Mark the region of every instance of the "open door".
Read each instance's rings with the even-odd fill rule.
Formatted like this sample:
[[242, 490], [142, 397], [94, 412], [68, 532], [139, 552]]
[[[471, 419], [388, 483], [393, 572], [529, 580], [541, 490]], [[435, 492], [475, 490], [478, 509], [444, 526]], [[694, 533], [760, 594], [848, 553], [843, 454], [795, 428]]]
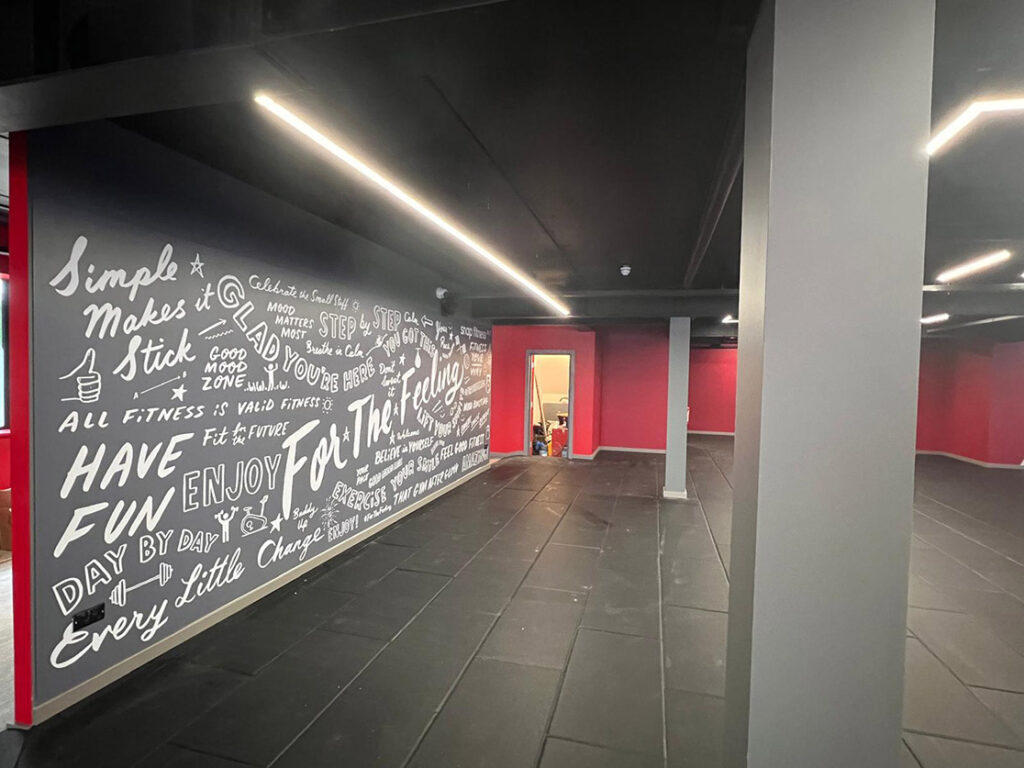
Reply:
[[568, 352], [531, 353], [527, 365], [529, 394], [526, 418], [527, 428], [527, 455], [569, 458], [571, 450], [572, 380], [572, 354]]

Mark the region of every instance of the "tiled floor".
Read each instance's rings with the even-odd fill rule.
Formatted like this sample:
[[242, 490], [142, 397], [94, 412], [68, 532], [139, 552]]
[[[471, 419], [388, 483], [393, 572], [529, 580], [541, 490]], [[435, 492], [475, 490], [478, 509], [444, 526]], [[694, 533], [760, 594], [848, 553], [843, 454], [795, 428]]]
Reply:
[[[603, 454], [593, 462], [529, 459], [507, 460], [351, 553], [346, 554], [24, 736], [9, 730], [0, 739], [0, 766], [20, 766], [189, 768], [350, 766], [603, 768], [714, 767], [718, 759], [723, 700], [732, 455], [728, 439], [697, 438], [691, 456], [692, 501], [660, 501], [662, 458], [639, 454]], [[964, 491], [988, 472], [940, 459], [921, 459], [909, 621], [905, 767], [910, 768], [998, 768], [1024, 765], [1024, 541], [1024, 526], [1002, 506], [1020, 503], [1023, 479], [999, 477], [1003, 493]]]
[[[904, 768], [1004, 768], [1024, 766], [1024, 555], [1024, 471], [990, 470], [935, 455], [918, 457], [910, 582], [904, 718], [905, 737]], [[690, 475], [720, 551], [727, 552], [731, 513], [732, 439], [703, 437], [691, 448]], [[665, 596], [672, 596], [674, 578], [666, 573]], [[724, 606], [728, 587], [721, 584], [718, 607]]]

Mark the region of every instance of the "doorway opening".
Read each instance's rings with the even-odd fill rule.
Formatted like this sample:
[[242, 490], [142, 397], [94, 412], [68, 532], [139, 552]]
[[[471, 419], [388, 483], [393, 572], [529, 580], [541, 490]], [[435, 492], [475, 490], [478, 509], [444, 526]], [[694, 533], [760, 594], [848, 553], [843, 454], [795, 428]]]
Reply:
[[571, 453], [572, 437], [572, 394], [573, 356], [571, 352], [529, 352], [528, 357], [527, 438], [526, 451], [528, 455], [570, 458]]

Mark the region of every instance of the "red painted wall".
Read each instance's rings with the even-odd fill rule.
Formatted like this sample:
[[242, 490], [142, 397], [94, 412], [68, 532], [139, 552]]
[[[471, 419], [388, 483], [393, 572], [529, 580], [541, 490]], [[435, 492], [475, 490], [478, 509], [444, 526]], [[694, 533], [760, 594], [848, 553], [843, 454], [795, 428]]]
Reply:
[[1024, 461], [1024, 343], [998, 344], [993, 351], [993, 372], [990, 402], [990, 421], [988, 461], [993, 463], [1020, 464]]
[[934, 340], [924, 342], [922, 349], [918, 417], [917, 446], [919, 450], [944, 452], [989, 463], [1019, 465], [1024, 459], [1024, 343], [999, 344], [956, 340]]
[[526, 367], [527, 351], [575, 351], [575, 364], [573, 386], [573, 451], [578, 455], [592, 455], [597, 449], [599, 415], [595, 413], [595, 403], [600, 401], [600, 384], [596, 378], [597, 362], [596, 333], [592, 330], [566, 326], [494, 326], [492, 340], [492, 370], [491, 451], [495, 453], [514, 453], [524, 451], [526, 420]]
[[[0, 430], [0, 488], [10, 488], [10, 436], [8, 430]], [[7, 274], [9, 267], [9, 260], [6, 252], [9, 248], [9, 230], [7, 222], [0, 222], [0, 253], [0, 268], [0, 272]]]
[[[604, 326], [595, 329], [570, 326], [497, 326], [493, 329], [491, 450], [497, 453], [522, 452], [525, 426], [526, 350], [577, 350], [574, 392], [575, 415], [574, 449], [578, 455], [590, 455], [600, 446], [664, 451], [666, 434], [668, 369], [668, 326], [664, 324]], [[736, 349], [695, 349], [691, 351], [690, 390], [691, 430], [733, 432], [735, 415]]]
[[666, 441], [668, 370], [668, 327], [664, 325], [603, 327], [598, 329], [601, 375], [600, 446], [664, 450]]
[[[578, 349], [575, 388], [575, 448], [577, 455], [591, 455], [599, 446], [664, 450], [667, 403], [668, 350], [668, 326], [607, 326], [594, 329], [563, 326], [500, 326], [495, 328], [493, 365], [492, 450], [500, 454], [523, 451], [525, 370], [526, 349]], [[994, 464], [1021, 464], [1024, 459], [1024, 343], [1002, 344], [956, 340], [925, 340], [922, 346], [919, 391], [917, 448], [924, 451], [938, 451]], [[692, 349], [690, 361], [690, 431], [734, 433], [737, 349]]]
[[696, 348], [691, 350], [690, 363], [689, 402], [690, 412], [689, 431], [733, 433], [735, 429], [735, 407], [737, 364], [737, 349], [704, 349]]

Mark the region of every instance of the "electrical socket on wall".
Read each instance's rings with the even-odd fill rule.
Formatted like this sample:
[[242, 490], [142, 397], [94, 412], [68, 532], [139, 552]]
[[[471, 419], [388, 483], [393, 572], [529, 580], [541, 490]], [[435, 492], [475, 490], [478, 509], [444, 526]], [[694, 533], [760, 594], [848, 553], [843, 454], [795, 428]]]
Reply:
[[105, 602], [85, 609], [73, 615], [73, 629], [78, 630], [84, 627], [104, 619], [105, 617]]

